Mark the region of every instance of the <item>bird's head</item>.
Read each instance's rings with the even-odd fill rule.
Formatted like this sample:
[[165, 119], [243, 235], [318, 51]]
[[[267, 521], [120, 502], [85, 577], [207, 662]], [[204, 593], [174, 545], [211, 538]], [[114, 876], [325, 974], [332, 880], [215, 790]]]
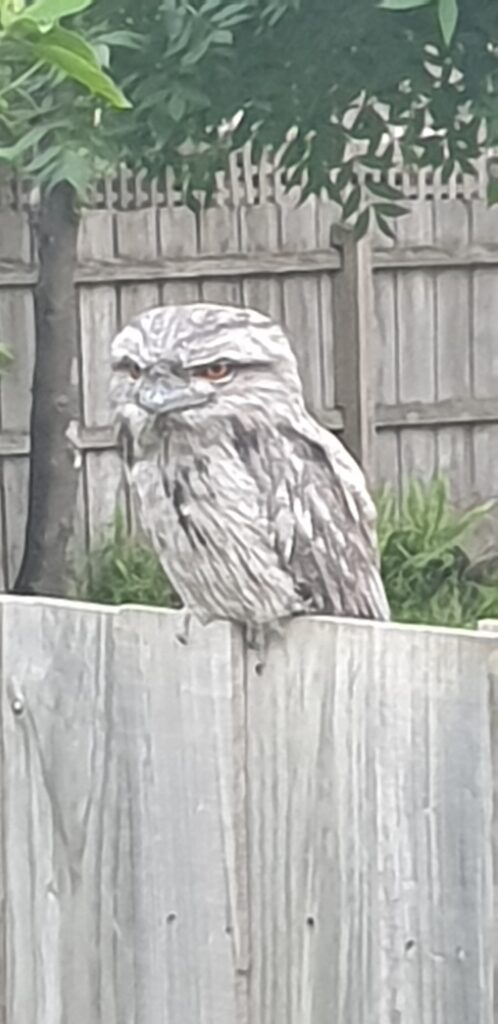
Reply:
[[232, 416], [263, 417], [292, 422], [303, 407], [302, 389], [295, 359], [287, 338], [279, 326], [257, 311], [211, 304], [198, 303], [189, 305], [160, 307], [149, 310], [134, 318], [113, 340], [111, 352], [112, 368], [111, 399], [119, 420], [126, 423], [135, 435], [137, 430], [153, 431], [156, 424], [182, 425], [197, 429], [208, 429], [211, 422]]

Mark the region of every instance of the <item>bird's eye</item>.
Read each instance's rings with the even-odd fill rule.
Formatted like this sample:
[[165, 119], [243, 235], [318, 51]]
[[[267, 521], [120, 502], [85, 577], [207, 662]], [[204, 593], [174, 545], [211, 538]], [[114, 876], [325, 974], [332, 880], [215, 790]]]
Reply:
[[194, 370], [194, 375], [212, 382], [218, 382], [228, 378], [232, 374], [231, 366], [225, 362], [217, 362]]

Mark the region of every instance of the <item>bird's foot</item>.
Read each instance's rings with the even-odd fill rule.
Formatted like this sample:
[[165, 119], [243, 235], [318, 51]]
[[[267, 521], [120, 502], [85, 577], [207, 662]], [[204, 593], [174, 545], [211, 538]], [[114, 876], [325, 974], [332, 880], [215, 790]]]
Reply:
[[245, 636], [247, 648], [255, 653], [256, 659], [255, 670], [258, 675], [261, 675], [264, 669], [268, 644], [268, 631], [265, 625], [246, 624], [245, 631]]
[[176, 635], [177, 641], [184, 646], [188, 644], [190, 633], [190, 629], [192, 617], [191, 613], [185, 610], [182, 614], [182, 620], [180, 628]]
[[285, 624], [284, 620], [276, 620], [269, 623], [259, 625], [247, 624], [245, 628], [245, 635], [247, 648], [255, 652], [256, 660], [255, 670], [258, 675], [262, 674], [264, 670], [271, 641], [274, 640], [281, 640], [284, 634], [284, 628]]

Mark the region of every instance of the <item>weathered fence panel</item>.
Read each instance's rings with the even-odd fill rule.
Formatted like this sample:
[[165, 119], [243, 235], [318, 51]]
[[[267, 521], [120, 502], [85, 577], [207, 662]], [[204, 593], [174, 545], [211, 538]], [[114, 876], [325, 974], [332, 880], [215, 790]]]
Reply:
[[272, 644], [261, 676], [238, 631], [225, 624], [195, 630], [187, 648], [175, 641], [176, 614], [142, 609], [111, 610], [69, 602], [0, 598], [0, 649], [2, 794], [0, 883], [5, 901], [0, 982], [7, 1024], [199, 1024], [421, 1024], [492, 1024], [491, 758], [488, 671], [497, 650], [497, 635], [326, 620], [297, 620]]
[[[405, 190], [410, 213], [397, 221], [394, 241], [374, 232], [359, 259], [348, 260], [359, 272], [352, 286], [345, 251], [331, 245], [331, 229], [339, 216], [335, 203], [311, 198], [298, 206], [299, 192], [285, 193], [275, 162], [267, 154], [259, 167], [253, 169], [246, 152], [232, 159], [229, 177], [220, 177], [216, 206], [194, 213], [181, 204], [181, 195], [170, 177], [154, 183], [124, 174], [104, 183], [94, 198], [97, 208], [84, 211], [80, 235], [77, 283], [81, 334], [79, 364], [82, 417], [75, 436], [83, 459], [75, 548], [81, 552], [111, 520], [117, 499], [128, 502], [121, 490], [119, 467], [110, 431], [107, 398], [110, 338], [116, 328], [137, 311], [157, 302], [182, 302], [202, 299], [253, 305], [284, 323], [290, 333], [303, 377], [308, 404], [325, 425], [340, 432], [365, 462], [373, 482], [389, 481], [400, 489], [411, 474], [429, 478], [435, 470], [448, 476], [454, 498], [463, 505], [498, 497], [498, 365], [497, 361], [498, 215], [484, 200], [484, 179], [453, 179], [446, 185], [424, 172], [414, 177], [402, 171], [392, 179]], [[0, 588], [13, 585], [22, 553], [27, 503], [30, 395], [34, 342], [33, 289], [38, 273], [26, 210], [18, 194], [0, 213], [0, 340], [13, 346], [16, 358], [13, 370], [0, 383]], [[351, 296], [356, 296], [357, 305], [348, 311]], [[493, 538], [498, 537], [498, 515]]]

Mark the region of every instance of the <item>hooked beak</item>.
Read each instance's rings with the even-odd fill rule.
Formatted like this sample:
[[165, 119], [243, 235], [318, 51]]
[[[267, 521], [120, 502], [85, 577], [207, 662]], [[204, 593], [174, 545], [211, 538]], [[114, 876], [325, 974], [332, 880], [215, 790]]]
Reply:
[[211, 395], [193, 392], [189, 387], [177, 380], [170, 384], [166, 379], [153, 381], [144, 380], [139, 388], [136, 399], [140, 407], [150, 414], [161, 415], [188, 409], [205, 404], [210, 401]]

